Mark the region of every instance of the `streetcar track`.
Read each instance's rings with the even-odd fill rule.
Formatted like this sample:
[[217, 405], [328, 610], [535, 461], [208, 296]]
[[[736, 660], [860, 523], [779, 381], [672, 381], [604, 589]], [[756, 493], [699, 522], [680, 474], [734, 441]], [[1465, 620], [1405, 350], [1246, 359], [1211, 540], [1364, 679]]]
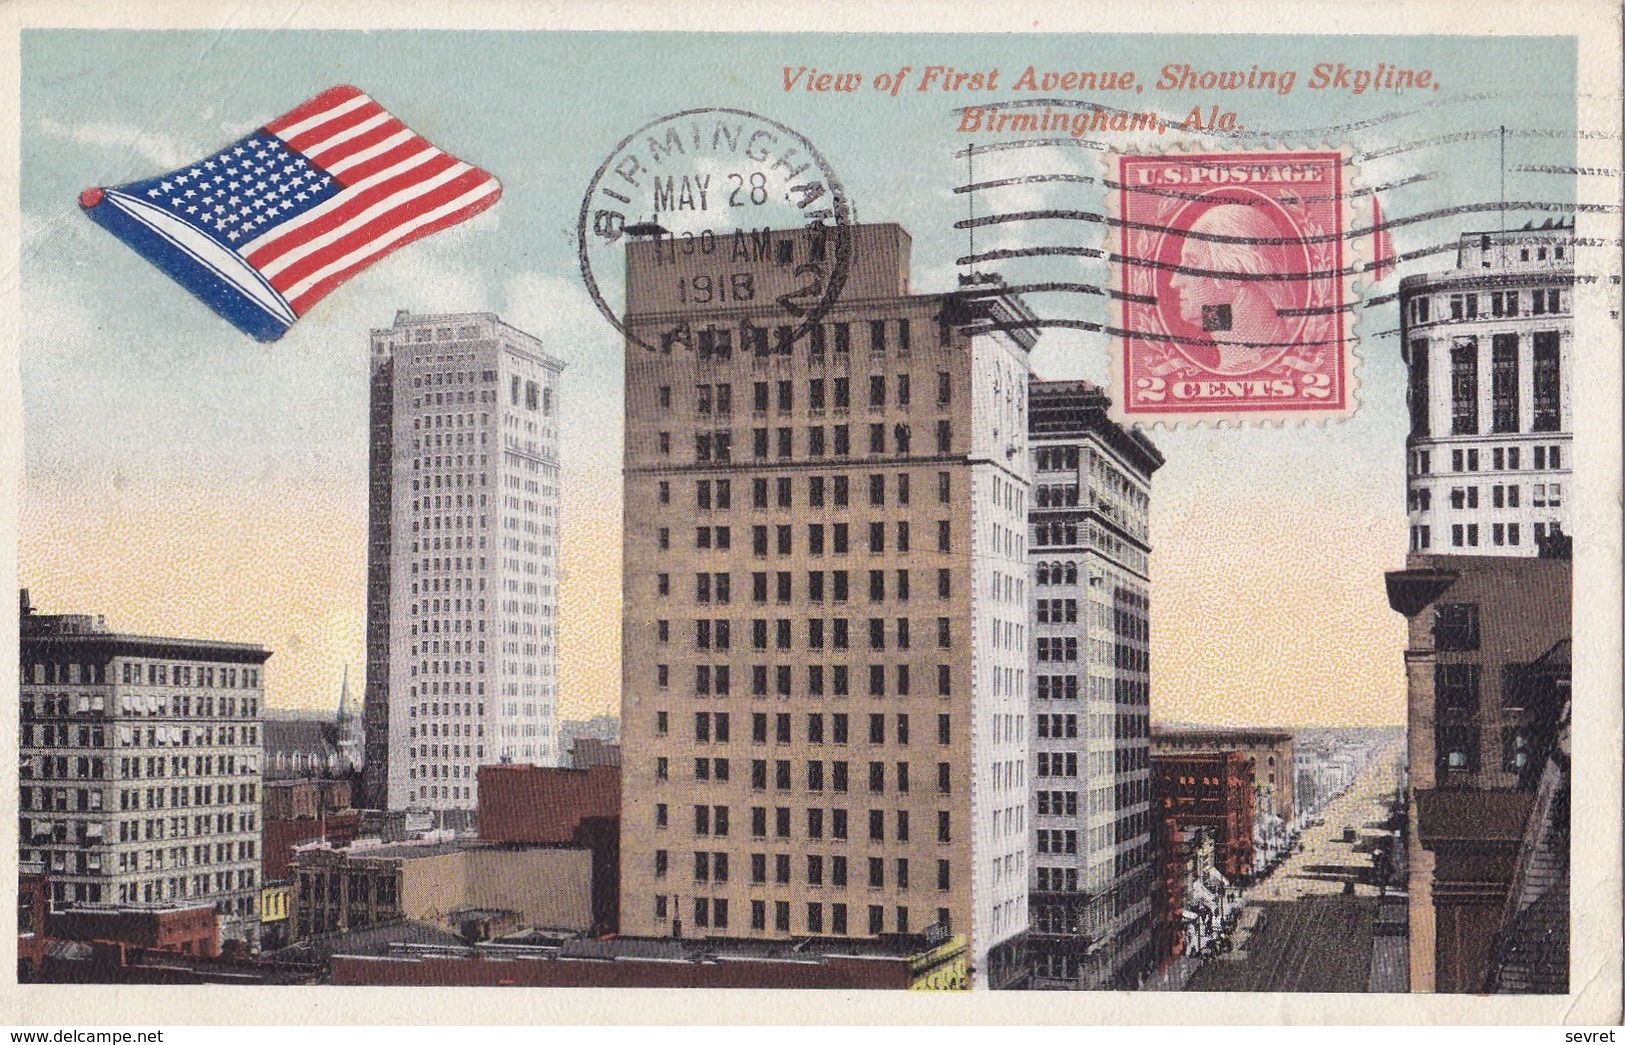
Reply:
[[[1361, 882], [1366, 866], [1361, 853], [1340, 840], [1343, 827], [1353, 827], [1362, 838], [1369, 822], [1387, 815], [1389, 796], [1383, 783], [1391, 776], [1395, 754], [1383, 750], [1370, 760], [1361, 778], [1326, 809], [1323, 826], [1305, 832], [1303, 852], [1290, 854], [1267, 879], [1248, 891], [1249, 900], [1263, 908], [1267, 917], [1264, 933], [1248, 932], [1237, 960], [1211, 959], [1195, 970], [1184, 989], [1195, 991], [1320, 993], [1324, 992], [1367, 992], [1378, 897], [1357, 891], [1353, 894], [1322, 891], [1341, 879]], [[1294, 878], [1314, 866], [1324, 879]]]

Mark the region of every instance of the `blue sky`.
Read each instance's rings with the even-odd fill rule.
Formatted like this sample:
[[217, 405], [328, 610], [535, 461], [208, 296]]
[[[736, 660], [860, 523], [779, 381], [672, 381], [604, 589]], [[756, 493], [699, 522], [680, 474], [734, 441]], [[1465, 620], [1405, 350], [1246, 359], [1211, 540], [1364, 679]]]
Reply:
[[[25, 31], [22, 91], [22, 389], [26, 429], [20, 574], [45, 609], [106, 613], [116, 626], [262, 641], [274, 650], [272, 702], [308, 706], [333, 699], [344, 663], [360, 675], [365, 510], [367, 330], [390, 323], [395, 311], [489, 310], [539, 336], [566, 362], [563, 675], [565, 713], [613, 710], [619, 608], [600, 582], [618, 568], [621, 343], [585, 294], [576, 266], [575, 217], [592, 174], [626, 133], [671, 111], [702, 106], [743, 107], [792, 126], [819, 148], [848, 189], [859, 220], [900, 222], [913, 235], [913, 287], [926, 293], [951, 286], [967, 236], [952, 226], [966, 211], [955, 106], [1013, 101], [1012, 93], [784, 91], [784, 66], [874, 74], [935, 64], [1000, 72], [1006, 85], [1028, 64], [1054, 70], [1134, 70], [1147, 89], [1099, 101], [1181, 118], [1195, 103], [1235, 109], [1251, 135], [1164, 134], [1156, 147], [1350, 147], [1359, 185], [1427, 176], [1382, 196], [1390, 219], [1499, 197], [1498, 127], [1508, 126], [1506, 196], [1513, 200], [1572, 200], [1570, 176], [1518, 169], [1573, 162], [1574, 44], [1549, 38], [734, 34]], [[1155, 488], [1154, 715], [1231, 721], [1352, 720], [1402, 720], [1401, 621], [1385, 607], [1380, 573], [1403, 560], [1403, 378], [1390, 305], [1360, 311], [1360, 410], [1339, 425], [1154, 432], [1168, 460]], [[332, 294], [274, 345], [246, 339], [77, 212], [80, 190], [147, 177], [193, 160], [335, 83], [356, 83], [435, 144], [497, 174], [505, 197], [473, 222], [400, 250]], [[1294, 69], [1293, 92], [1161, 93], [1150, 86], [1169, 62], [1205, 69]], [[1402, 94], [1308, 89], [1317, 62], [1432, 68], [1440, 90]], [[1041, 375], [1107, 380], [1107, 346], [1099, 336], [1053, 331], [1032, 356]], [[1101, 173], [1099, 151], [1060, 145], [978, 159], [978, 179], [1038, 172]], [[1100, 209], [1098, 185], [1018, 186], [977, 199], [977, 211], [1045, 206]], [[978, 235], [978, 242], [1102, 244], [1100, 225], [1050, 222]], [[1442, 218], [1395, 230], [1397, 251], [1418, 250], [1500, 222], [1483, 214]], [[1105, 284], [1102, 262], [1069, 260], [1006, 268], [1012, 282], [1054, 278]], [[1044, 317], [1102, 320], [1102, 299], [1055, 293], [1029, 302]], [[1447, 253], [1407, 271], [1450, 267]]]

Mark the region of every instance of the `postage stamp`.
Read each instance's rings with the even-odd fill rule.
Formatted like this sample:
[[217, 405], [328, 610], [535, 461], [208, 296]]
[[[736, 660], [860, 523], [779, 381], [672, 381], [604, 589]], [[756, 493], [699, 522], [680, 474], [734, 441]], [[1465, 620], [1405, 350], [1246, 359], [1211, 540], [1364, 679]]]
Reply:
[[1341, 152], [1254, 152], [1110, 156], [1107, 197], [1116, 203], [1109, 256], [1121, 296], [1121, 326], [1115, 337], [1121, 415], [1135, 420], [1177, 416], [1211, 419], [1293, 415], [1341, 416], [1353, 409], [1350, 281], [1347, 267], [1347, 157]]
[[96, 1023], [200, 1024], [314, 1022], [317, 1040], [386, 1037], [353, 1024], [490, 1025], [493, 1038], [571, 1022], [1423, 1023], [1617, 1020], [1621, 980], [1622, 401], [1619, 11], [1602, 0], [1411, 5], [1379, 36], [1341, 4], [1230, 4], [1221, 32], [1193, 32], [1189, 3], [574, 5], [66, 4], [22, 2], [0, 21], [16, 91], [1, 99], [0, 236], [14, 248], [0, 302], [0, 579], [17, 586], [0, 623], [18, 670], [0, 674], [1, 881], [17, 892], [16, 976], [0, 977], [0, 1015], [67, 1045]]

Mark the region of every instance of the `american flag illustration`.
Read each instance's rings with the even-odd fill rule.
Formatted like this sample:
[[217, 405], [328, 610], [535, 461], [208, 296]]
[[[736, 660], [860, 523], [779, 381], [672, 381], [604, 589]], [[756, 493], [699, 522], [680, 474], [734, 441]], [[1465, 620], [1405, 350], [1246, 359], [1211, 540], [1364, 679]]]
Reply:
[[363, 268], [403, 245], [463, 221], [490, 207], [501, 195], [501, 184], [490, 174], [434, 147], [355, 86], [335, 86], [241, 139], [195, 163], [155, 178], [82, 192], [79, 203], [89, 216], [244, 332], [264, 342], [277, 339], [314, 304]]

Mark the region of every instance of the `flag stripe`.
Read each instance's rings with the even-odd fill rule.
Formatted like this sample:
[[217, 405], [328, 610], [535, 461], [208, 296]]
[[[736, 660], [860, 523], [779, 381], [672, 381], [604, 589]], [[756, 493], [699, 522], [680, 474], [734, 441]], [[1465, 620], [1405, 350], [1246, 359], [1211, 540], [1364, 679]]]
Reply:
[[337, 113], [343, 113], [374, 102], [369, 96], [353, 87], [336, 87], [316, 97], [281, 117], [266, 124], [265, 130], [280, 137], [296, 136], [331, 118]]
[[[368, 176], [351, 184], [339, 195], [271, 230], [253, 242], [252, 248], [255, 256], [273, 257], [282, 251], [269, 252], [265, 248], [309, 226], [321, 222], [334, 211], [343, 207], [351, 194], [367, 190], [380, 183], [444, 154], [423, 139], [413, 136], [411, 140], [367, 166]], [[293, 236], [292, 242], [283, 246], [283, 251], [298, 243], [304, 236]]]
[[[318, 138], [312, 139], [307, 136], [303, 143], [291, 145], [314, 162], [325, 164], [322, 157], [337, 159], [355, 148], [345, 148], [347, 142], [370, 134], [379, 128], [393, 125], [392, 130], [403, 126], [388, 113], [380, 109], [365, 119], [341, 128], [335, 128]], [[323, 127], [324, 132], [330, 129]]]
[[325, 118], [310, 122], [296, 133], [280, 135], [290, 148], [306, 151], [317, 147], [328, 138], [382, 114], [388, 115], [379, 104], [370, 98], [356, 99], [357, 104], [348, 104], [339, 111], [329, 114]]
[[352, 255], [353, 260], [341, 259], [333, 270], [319, 274], [296, 289], [297, 299], [290, 298], [290, 304], [297, 315], [302, 315], [313, 305], [356, 272], [393, 250], [445, 228], [455, 225], [484, 211], [500, 198], [501, 186], [493, 179], [487, 184], [446, 206], [423, 215], [419, 219], [388, 237], [370, 245], [367, 251]]
[[327, 235], [319, 238], [262, 270], [274, 287], [283, 292], [323, 269], [337, 259], [342, 259], [387, 234], [395, 227], [489, 182], [489, 175], [459, 162], [456, 166], [406, 192], [394, 194]]
[[[368, 165], [370, 160], [389, 154], [400, 145], [409, 142], [417, 143], [417, 147], [428, 149], [436, 153], [440, 151], [405, 127], [368, 145], [335, 162], [323, 165], [336, 177], [344, 173], [343, 183], [352, 187], [372, 171], [382, 168]], [[351, 169], [359, 165], [364, 169], [358, 171]]]
[[270, 279], [313, 252], [321, 249], [393, 207], [402, 205], [472, 168], [442, 153], [395, 176], [381, 181], [365, 191], [344, 193], [338, 199], [342, 204], [324, 214], [319, 222], [306, 223], [298, 236], [285, 237], [265, 250], [256, 249], [245, 256]]

